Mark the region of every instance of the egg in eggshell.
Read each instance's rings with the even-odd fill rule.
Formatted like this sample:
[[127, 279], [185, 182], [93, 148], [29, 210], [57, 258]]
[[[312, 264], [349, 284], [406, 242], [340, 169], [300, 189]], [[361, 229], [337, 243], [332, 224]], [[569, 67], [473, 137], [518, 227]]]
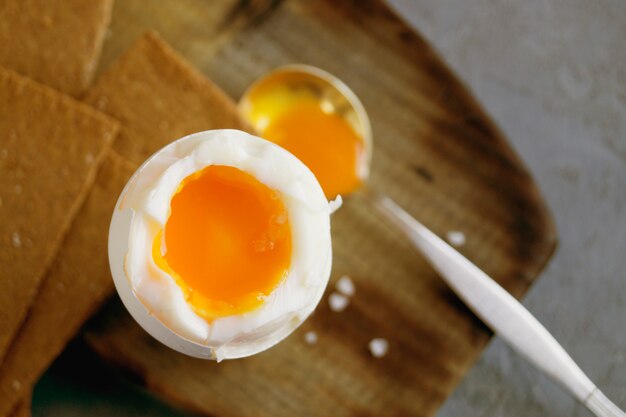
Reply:
[[265, 140], [237, 130], [211, 130], [190, 135], [169, 144], [150, 157], [133, 175], [120, 195], [113, 214], [109, 235], [109, 261], [116, 288], [125, 306], [137, 322], [156, 339], [173, 349], [191, 356], [217, 360], [238, 358], [256, 354], [274, 345], [291, 333], [310, 315], [319, 302], [328, 282], [332, 260], [330, 225], [331, 207], [313, 173], [299, 160], [283, 148]]

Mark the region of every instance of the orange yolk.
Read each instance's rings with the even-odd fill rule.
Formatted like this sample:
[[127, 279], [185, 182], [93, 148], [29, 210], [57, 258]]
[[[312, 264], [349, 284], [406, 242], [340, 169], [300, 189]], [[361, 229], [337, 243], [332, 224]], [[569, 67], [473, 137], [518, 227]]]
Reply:
[[275, 289], [287, 275], [290, 264], [292, 245], [288, 214], [277, 192], [263, 184], [251, 175], [233, 167], [213, 165], [193, 174], [183, 180], [171, 201], [171, 212], [164, 228], [155, 239], [152, 252], [155, 263], [172, 277], [183, 290], [188, 302], [197, 314], [210, 321], [220, 317], [239, 314], [255, 309], [263, 303], [263, 299]]
[[324, 111], [318, 102], [311, 100], [302, 100], [291, 105], [286, 110], [269, 121], [268, 125], [261, 133], [264, 137], [286, 149], [296, 156], [313, 172], [320, 183], [327, 198], [331, 199], [340, 194], [346, 194], [357, 189], [362, 182], [358, 172], [358, 167], [362, 164], [363, 142], [346, 120], [336, 114]]

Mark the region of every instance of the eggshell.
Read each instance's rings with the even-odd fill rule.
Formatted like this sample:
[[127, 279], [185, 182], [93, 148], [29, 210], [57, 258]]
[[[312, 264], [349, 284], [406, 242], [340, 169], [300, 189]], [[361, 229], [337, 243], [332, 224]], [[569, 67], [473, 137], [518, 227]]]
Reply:
[[[331, 208], [319, 184], [309, 169], [291, 154], [273, 143], [237, 130], [214, 130], [194, 134], [170, 143], [147, 160], [130, 179], [120, 196], [113, 214], [109, 235], [109, 257], [111, 270], [117, 291], [124, 304], [133, 317], [148, 333], [172, 349], [194, 357], [218, 360], [244, 357], [266, 350], [287, 336], [307, 318], [319, 303], [329, 278], [332, 258], [329, 217]], [[219, 318], [210, 323], [195, 313], [185, 300], [182, 291], [168, 274], [156, 266], [151, 255], [151, 246], [156, 233], [163, 227], [169, 215], [169, 203], [179, 184], [187, 176], [211, 164], [234, 166], [253, 175], [263, 183], [279, 192], [289, 214], [293, 245], [291, 265], [287, 278], [268, 296], [260, 308], [242, 315]]]

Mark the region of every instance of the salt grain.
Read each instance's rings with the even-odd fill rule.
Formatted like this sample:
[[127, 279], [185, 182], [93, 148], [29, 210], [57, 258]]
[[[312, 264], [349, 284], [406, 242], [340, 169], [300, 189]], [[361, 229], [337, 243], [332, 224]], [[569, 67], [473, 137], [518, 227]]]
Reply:
[[20, 248], [22, 245], [21, 237], [19, 233], [17, 232], [13, 232], [12, 237], [12, 245], [16, 248]]
[[463, 232], [459, 231], [451, 231], [447, 233], [447, 239], [448, 241], [452, 246], [459, 247], [464, 245], [466, 241], [466, 238]]
[[309, 331], [305, 333], [304, 338], [306, 343], [310, 345], [314, 345], [317, 341], [318, 339], [317, 334], [313, 331]]
[[15, 391], [19, 391], [20, 390], [22, 385], [21, 384], [18, 380], [13, 380], [12, 385], [12, 387]]
[[15, 185], [13, 188], [15, 194], [21, 194], [23, 190], [22, 186], [20, 185]]
[[334, 292], [330, 294], [328, 300], [331, 311], [340, 312], [344, 310], [348, 306], [349, 302], [348, 298], [341, 294]]
[[94, 156], [90, 153], [86, 153], [85, 156], [85, 163], [89, 165], [90, 164], [94, 161]]
[[337, 281], [336, 286], [337, 291], [338, 291], [344, 295], [349, 297], [355, 294], [355, 287], [353, 282], [349, 276], [343, 276]]
[[369, 343], [369, 350], [373, 357], [377, 358], [381, 358], [386, 355], [388, 351], [389, 345], [387, 340], [383, 338], [373, 338]]

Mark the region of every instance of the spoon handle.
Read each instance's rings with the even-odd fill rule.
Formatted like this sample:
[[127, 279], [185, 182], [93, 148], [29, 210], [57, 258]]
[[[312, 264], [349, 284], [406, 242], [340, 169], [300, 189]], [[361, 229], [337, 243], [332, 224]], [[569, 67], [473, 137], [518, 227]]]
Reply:
[[389, 198], [372, 190], [364, 190], [364, 194], [382, 216], [400, 229], [455, 292], [478, 317], [511, 347], [545, 373], [570, 391], [572, 395], [586, 406], [598, 417], [626, 417], [625, 413], [612, 403], [590, 380], [576, 364], [563, 348], [529, 311], [497, 283], [457, 251], [415, 219]]

